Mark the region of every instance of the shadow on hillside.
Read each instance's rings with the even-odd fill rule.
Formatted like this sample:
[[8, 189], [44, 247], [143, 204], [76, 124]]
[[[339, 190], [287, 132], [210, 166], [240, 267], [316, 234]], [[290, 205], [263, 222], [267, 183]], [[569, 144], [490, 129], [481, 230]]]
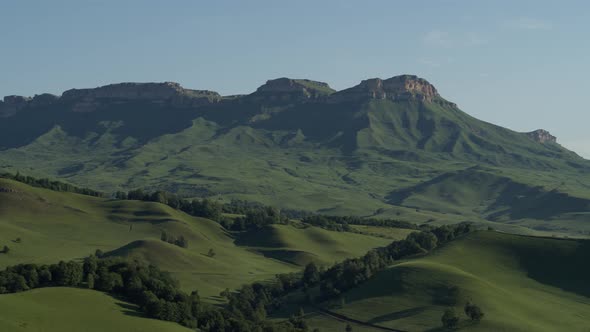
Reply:
[[367, 322], [371, 324], [376, 324], [400, 319], [410, 317], [424, 312], [428, 308], [425, 306], [420, 306], [422, 307], [417, 307], [399, 311], [376, 317]]
[[126, 315], [136, 317], [147, 317], [143, 313], [139, 311], [139, 308], [135, 305], [130, 304], [121, 302], [116, 302], [116, 305], [120, 307], [121, 308], [121, 312], [125, 314]]
[[164, 212], [156, 211], [142, 210], [144, 211], [139, 211], [133, 212], [133, 215], [139, 217], [153, 217], [157, 216], [162, 217], [169, 217], [169, 214], [168, 214]]
[[566, 246], [567, 240], [563, 240], [555, 239], [553, 243], [549, 242], [544, 247], [518, 248], [517, 251], [520, 257], [520, 262], [529, 277], [541, 283], [557, 287], [565, 291], [576, 293], [590, 298], [590, 286], [587, 281], [590, 277], [590, 267], [587, 263], [590, 259], [590, 241], [586, 240], [577, 240], [575, 246]]

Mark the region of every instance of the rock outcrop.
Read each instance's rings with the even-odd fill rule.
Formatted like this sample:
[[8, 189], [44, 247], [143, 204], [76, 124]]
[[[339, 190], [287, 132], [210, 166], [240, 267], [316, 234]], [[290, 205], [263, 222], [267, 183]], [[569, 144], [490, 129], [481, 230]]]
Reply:
[[168, 103], [174, 106], [184, 106], [191, 107], [204, 105], [217, 102], [221, 100], [221, 96], [216, 92], [204, 90], [196, 90], [184, 89], [180, 84], [172, 82], [166, 82], [162, 83], [125, 83], [113, 84], [91, 89], [72, 89], [64, 92], [61, 98], [62, 102], [74, 102], [73, 110], [77, 112], [89, 112], [93, 111], [105, 102], [115, 101], [146, 101], [160, 104], [164, 104]]
[[128, 101], [145, 101], [160, 104], [168, 104], [172, 106], [193, 107], [211, 104], [219, 101], [223, 98], [216, 92], [204, 90], [198, 90], [184, 89], [180, 84], [171, 82], [163, 83], [122, 83], [87, 89], [73, 89], [65, 91], [60, 97], [47, 93], [36, 95], [32, 98], [19, 96], [6, 96], [0, 104], [0, 117], [8, 117], [27, 107], [43, 107], [58, 103], [76, 112], [91, 112], [103, 105]]
[[293, 101], [304, 101], [312, 99], [316, 99], [325, 97], [335, 92], [327, 83], [303, 79], [277, 78], [279, 79], [268, 80], [265, 84], [261, 86], [253, 93], [248, 97], [251, 99], [273, 101], [282, 101], [286, 102]]
[[7, 117], [11, 116], [15, 114], [22, 109], [28, 106], [28, 105], [32, 98], [20, 96], [12, 95], [10, 96], [5, 96], [0, 104], [0, 117]]
[[426, 80], [413, 75], [402, 75], [383, 80], [379, 78], [365, 80], [356, 86], [338, 92], [329, 97], [332, 102], [345, 102], [362, 100], [367, 98], [374, 99], [406, 100], [413, 99], [426, 102], [432, 102], [440, 97], [435, 87]]
[[59, 97], [55, 95], [47, 93], [43, 93], [45, 94], [35, 95], [32, 99], [28, 104], [33, 107], [47, 106], [56, 103], [59, 99]]
[[543, 129], [539, 129], [534, 131], [526, 133], [526, 135], [532, 139], [537, 142], [542, 143], [550, 142], [555, 143], [557, 142], [557, 138], [549, 133], [549, 132]]

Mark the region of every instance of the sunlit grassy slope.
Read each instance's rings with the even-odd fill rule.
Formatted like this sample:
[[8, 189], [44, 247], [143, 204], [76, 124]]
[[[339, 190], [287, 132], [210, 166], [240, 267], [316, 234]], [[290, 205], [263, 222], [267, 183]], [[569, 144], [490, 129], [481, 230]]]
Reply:
[[[390, 240], [365, 235], [333, 232], [315, 228], [301, 229], [285, 225], [271, 227], [275, 232], [266, 234], [264, 230], [258, 235], [247, 234], [248, 241], [236, 240], [216, 223], [207, 219], [193, 217], [164, 205], [150, 202], [128, 201], [119, 201], [40, 189], [9, 180], [0, 180], [0, 187], [10, 192], [0, 192], [0, 245], [7, 245], [12, 249], [8, 255], [0, 255], [0, 268], [20, 263], [55, 263], [61, 260], [80, 259], [100, 249], [111, 256], [129, 256], [146, 260], [171, 273], [181, 281], [181, 286], [187, 291], [197, 289], [209, 300], [215, 300], [217, 295], [226, 288], [236, 288], [247, 282], [269, 279], [278, 273], [297, 271], [301, 269], [301, 265], [312, 260], [321, 263], [329, 263], [362, 254], [371, 248], [387, 244]], [[170, 236], [185, 236], [190, 246], [186, 249], [159, 240], [163, 229]], [[205, 255], [212, 248], [216, 254], [213, 258]], [[274, 243], [273, 248], [264, 248], [269, 241]], [[21, 237], [21, 243], [14, 242]]]
[[[251, 247], [268, 257], [272, 257], [300, 265], [304, 265], [312, 261], [320, 264], [329, 265], [349, 257], [355, 257], [366, 254], [367, 248], [385, 246], [393, 241], [389, 239], [346, 232], [334, 232], [315, 227], [296, 228], [288, 225], [271, 225], [260, 230], [252, 231], [240, 237], [237, 243]], [[396, 230], [401, 234], [408, 234], [407, 230], [391, 229], [391, 233]]]
[[112, 331], [155, 332], [182, 332], [191, 330], [174, 323], [145, 318], [137, 309], [136, 306], [114, 298], [99, 292], [90, 290], [67, 288], [46, 288], [19, 293], [0, 296], [0, 331], [7, 332], [93, 332]]
[[[444, 310], [450, 305], [444, 301], [446, 290], [453, 285], [460, 289], [456, 309], [462, 316], [461, 330], [470, 331], [590, 331], [590, 287], [587, 282], [590, 272], [587, 262], [590, 257], [590, 243], [584, 241], [538, 238], [482, 231], [453, 242], [430, 255], [401, 262], [380, 273], [361, 286], [344, 294], [345, 307], [333, 306], [331, 310], [355, 319], [377, 325], [409, 331], [437, 331], [441, 325], [440, 318]], [[465, 319], [462, 308], [468, 299], [477, 304], [485, 311], [485, 318], [478, 324], [472, 324]], [[340, 331], [342, 323], [329, 318], [314, 317], [315, 321], [324, 326], [323, 331]]]

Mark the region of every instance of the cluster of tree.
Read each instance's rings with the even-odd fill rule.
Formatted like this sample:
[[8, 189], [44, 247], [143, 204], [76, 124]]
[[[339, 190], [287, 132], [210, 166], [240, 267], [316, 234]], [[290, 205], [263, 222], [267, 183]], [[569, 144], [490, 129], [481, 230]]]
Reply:
[[[223, 205], [223, 212], [226, 213], [233, 214], [246, 215], [250, 213], [255, 213], [255, 211], [260, 210], [266, 209], [269, 207], [260, 203], [241, 200], [236, 199], [232, 199], [230, 202]], [[292, 219], [301, 219], [308, 216], [313, 215], [313, 213], [308, 211], [299, 210], [291, 209], [281, 209], [281, 214], [286, 217]]]
[[10, 252], [10, 248], [6, 245], [4, 245], [2, 251], [0, 251], [0, 253], [8, 254]]
[[217, 221], [221, 219], [222, 209], [222, 205], [206, 198], [189, 200], [180, 198], [178, 195], [163, 191], [158, 191], [151, 193], [147, 193], [140, 189], [130, 191], [127, 193], [120, 191], [115, 193], [114, 198], [122, 200], [135, 200], [148, 201], [162, 203], [191, 215], [201, 217], [212, 219]]
[[408, 222], [391, 219], [383, 219], [367, 218], [352, 216], [335, 216], [313, 215], [309, 215], [303, 219], [302, 222], [330, 230], [339, 231], [354, 231], [349, 225], [358, 225], [375, 226], [390, 227], [412, 229], [419, 229], [416, 225]]
[[273, 224], [288, 224], [290, 220], [288, 216], [282, 214], [282, 212], [278, 209], [266, 206], [260, 206], [260, 207], [248, 210], [244, 216], [235, 218], [231, 224], [224, 225], [225, 228], [234, 231], [244, 231], [254, 229], [259, 229], [265, 226]]
[[86, 188], [82, 188], [58, 181], [53, 181], [46, 178], [39, 179], [29, 176], [23, 176], [18, 171], [15, 175], [8, 173], [4, 173], [0, 174], [0, 178], [4, 178], [16, 181], [30, 185], [30, 186], [48, 189], [61, 192], [69, 192], [91, 196], [102, 197], [104, 193], [90, 189]]
[[323, 228], [329, 230], [343, 232], [349, 232], [353, 231], [353, 230], [346, 221], [336, 220], [329, 216], [317, 215], [307, 217], [302, 220], [303, 222], [314, 226]]
[[[446, 309], [441, 318], [442, 326], [448, 329], [454, 329], [458, 327], [460, 321], [460, 317], [453, 308]], [[464, 311], [465, 315], [473, 322], [479, 322], [484, 316], [484, 314], [480, 307], [470, 302], [465, 303]]]
[[180, 290], [178, 283], [168, 274], [151, 265], [147, 265], [138, 261], [119, 258], [107, 258], [101, 259], [94, 255], [84, 258], [83, 264], [72, 261], [49, 265], [26, 264], [9, 267], [0, 272], [0, 293], [13, 293], [35, 288], [59, 286], [76, 287], [85, 287], [109, 293], [138, 305], [147, 316], [157, 319], [175, 322], [190, 328], [198, 328], [203, 331], [269, 331], [303, 331], [289, 322], [275, 324], [265, 320], [265, 312], [259, 316], [246, 312], [242, 313], [234, 308], [220, 308], [203, 304], [197, 291], [187, 294]]
[[83, 276], [82, 265], [74, 262], [62, 262], [51, 265], [43, 265], [39, 266], [34, 264], [26, 264], [9, 267], [0, 272], [0, 294], [19, 292], [39, 287], [60, 286], [78, 286], [82, 281]]
[[[158, 191], [151, 193], [147, 193], [140, 189], [136, 189], [126, 193], [120, 191], [114, 194], [115, 199], [128, 200], [136, 200], [156, 202], [165, 204], [175, 209], [178, 209], [190, 215], [207, 218], [217, 221], [228, 230], [238, 231], [242, 231], [259, 228], [269, 224], [288, 223], [291, 216], [278, 209], [255, 203], [248, 203], [244, 201], [234, 200], [230, 203], [226, 204], [221, 204], [206, 198], [189, 200], [183, 199], [174, 194], [162, 191]], [[222, 218], [222, 213], [227, 213], [242, 214], [243, 216], [234, 219]]]
[[182, 248], [188, 248], [188, 240], [182, 235], [181, 235], [177, 237], [167, 234], [167, 232], [163, 230], [162, 230], [160, 239], [165, 242], [176, 245]]

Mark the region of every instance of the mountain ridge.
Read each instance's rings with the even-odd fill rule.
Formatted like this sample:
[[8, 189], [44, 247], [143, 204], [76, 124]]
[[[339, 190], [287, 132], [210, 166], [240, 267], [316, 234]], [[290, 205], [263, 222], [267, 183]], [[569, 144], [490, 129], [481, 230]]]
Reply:
[[[155, 82], [125, 82], [108, 84], [94, 88], [74, 88], [64, 91], [61, 96], [45, 93], [37, 94], [32, 97], [16, 95], [9, 95], [0, 100], [0, 118], [13, 116], [18, 112], [27, 108], [47, 107], [57, 103], [74, 103], [70, 106], [73, 112], [92, 112], [99, 108], [99, 102], [111, 100], [124, 100], [128, 101], [143, 100], [179, 107], [201, 107], [221, 102], [254, 97], [259, 101], [298, 101], [323, 99], [331, 103], [357, 102], [364, 99], [417, 100], [424, 102], [435, 102], [452, 107], [457, 108], [456, 104], [443, 99], [434, 86], [426, 80], [415, 75], [404, 74], [385, 79], [377, 78], [367, 79], [352, 87], [337, 91], [331, 88], [328, 83], [306, 79], [295, 79], [284, 77], [269, 80], [250, 94], [221, 96], [217, 91], [187, 89], [178, 83], [168, 81], [159, 83]], [[532, 139], [540, 143], [551, 142], [556, 143], [557, 138], [544, 129], [538, 129], [525, 133]]]
[[[391, 216], [401, 212], [411, 219], [449, 221], [466, 219], [511, 222], [515, 219], [502, 213], [502, 219], [491, 214], [494, 202], [507, 202], [503, 209], [540, 206], [533, 203], [520, 204], [517, 196], [524, 192], [547, 198], [543, 193], [557, 189], [574, 209], [548, 209], [559, 213], [545, 214], [521, 212], [511, 214], [533, 227], [561, 228], [551, 220], [567, 218], [569, 224], [586, 229], [582, 222], [585, 205], [576, 203], [576, 199], [590, 199], [590, 163], [557, 143], [557, 139], [545, 130], [521, 133], [476, 119], [442, 97], [436, 88], [426, 80], [413, 75], [402, 75], [387, 79], [368, 79], [351, 88], [335, 91], [326, 83], [302, 79], [280, 78], [268, 81], [251, 94], [224, 97], [213, 91], [186, 89], [176, 83], [125, 83], [90, 89], [67, 90], [62, 97], [42, 95], [33, 98], [11, 97], [4, 100], [20, 110], [0, 119], [0, 168], [13, 172], [67, 179], [73, 183], [108, 192], [140, 188], [151, 190], [165, 189], [188, 197], [217, 195], [223, 199], [237, 198], [276, 206], [337, 214], [376, 215]], [[451, 176], [474, 165], [483, 167], [496, 178], [539, 190], [509, 191], [492, 181], [482, 182], [490, 186], [489, 193], [479, 195], [481, 176]], [[460, 182], [469, 181], [468, 189], [445, 200], [448, 190], [457, 190]], [[421, 185], [448, 175], [453, 181], [427, 187]], [[455, 209], [442, 208], [440, 204], [452, 204], [454, 199], [469, 202]], [[391, 199], [391, 194], [416, 190], [408, 199]], [[525, 220], [527, 215], [534, 216], [534, 223]]]

